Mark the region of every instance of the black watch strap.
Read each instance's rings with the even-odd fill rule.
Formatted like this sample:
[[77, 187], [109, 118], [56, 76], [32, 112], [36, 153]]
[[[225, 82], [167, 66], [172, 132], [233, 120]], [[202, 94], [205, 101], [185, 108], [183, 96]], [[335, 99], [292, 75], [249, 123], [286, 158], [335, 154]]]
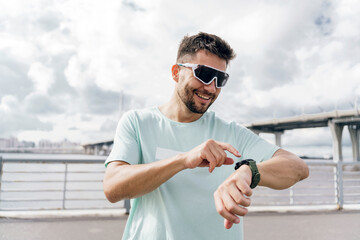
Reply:
[[247, 165], [249, 166], [252, 173], [252, 179], [250, 187], [252, 188], [252, 189], [256, 187], [260, 181], [260, 174], [257, 167], [256, 163], [257, 162], [252, 159], [246, 159], [236, 163], [235, 167], [235, 171], [243, 165]]

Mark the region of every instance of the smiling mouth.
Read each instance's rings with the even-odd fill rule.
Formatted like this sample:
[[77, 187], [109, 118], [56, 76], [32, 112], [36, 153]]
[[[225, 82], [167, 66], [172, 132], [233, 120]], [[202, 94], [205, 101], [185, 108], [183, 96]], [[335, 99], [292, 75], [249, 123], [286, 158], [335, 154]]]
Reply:
[[209, 100], [212, 98], [210, 96], [206, 96], [201, 94], [197, 92], [194, 93], [200, 98], [205, 100]]

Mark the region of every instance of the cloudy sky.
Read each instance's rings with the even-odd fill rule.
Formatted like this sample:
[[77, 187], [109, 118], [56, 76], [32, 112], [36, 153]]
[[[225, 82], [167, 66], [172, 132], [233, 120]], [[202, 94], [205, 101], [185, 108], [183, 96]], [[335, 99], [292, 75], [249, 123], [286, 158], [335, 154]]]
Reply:
[[[227, 40], [237, 53], [237, 57], [229, 66], [230, 81], [212, 108], [223, 118], [244, 123], [275, 118], [353, 108], [357, 101], [360, 106], [360, 2], [356, 0], [341, 0], [335, 1], [313, 0], [292, 1], [272, 0], [189, 1], [140, 0], [92, 1], [13, 0], [0, 2], [0, 138], [13, 136], [23, 140], [37, 141], [43, 139], [58, 141], [64, 139], [86, 143], [112, 139], [119, 119], [124, 111], [135, 108], [142, 108], [162, 104], [170, 98], [174, 85], [169, 72], [175, 61], [178, 44], [183, 36], [203, 31], [216, 34]], [[331, 143], [330, 133], [325, 129], [295, 131], [286, 135], [285, 141], [302, 143]]]

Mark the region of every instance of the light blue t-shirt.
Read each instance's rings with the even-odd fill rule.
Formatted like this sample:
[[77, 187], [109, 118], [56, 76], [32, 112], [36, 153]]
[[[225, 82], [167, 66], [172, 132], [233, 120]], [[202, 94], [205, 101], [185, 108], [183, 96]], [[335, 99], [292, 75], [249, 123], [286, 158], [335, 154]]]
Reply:
[[[213, 194], [221, 183], [234, 172], [234, 165], [224, 165], [216, 168], [211, 174], [207, 168], [186, 169], [178, 173], [155, 190], [138, 198], [131, 200], [131, 209], [124, 234], [122, 239], [142, 239], [146, 240], [153, 239], [160, 240], [167, 239], [171, 240], [196, 239], [243, 239], [243, 218], [240, 224], [234, 224], [230, 230], [225, 229], [223, 223], [224, 219], [216, 211]], [[269, 159], [280, 148], [269, 143], [244, 127], [234, 122], [229, 123], [215, 116], [214, 112], [208, 111], [199, 120], [189, 123], [182, 123], [173, 121], [164, 116], [157, 107], [148, 109], [132, 111], [125, 113], [119, 122], [114, 140], [114, 145], [105, 165], [112, 161], [121, 160], [133, 164], [145, 164], [174, 156], [181, 152], [187, 152], [209, 139], [229, 143], [239, 151], [242, 157], [238, 158], [227, 152], [228, 156], [236, 162], [240, 160], [250, 158], [259, 162]]]

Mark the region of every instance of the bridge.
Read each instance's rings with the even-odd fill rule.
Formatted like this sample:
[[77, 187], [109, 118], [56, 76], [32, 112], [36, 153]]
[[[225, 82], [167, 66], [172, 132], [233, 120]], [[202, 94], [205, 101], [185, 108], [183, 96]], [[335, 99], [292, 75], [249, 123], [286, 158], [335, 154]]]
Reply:
[[352, 144], [353, 157], [354, 161], [360, 161], [359, 148], [360, 124], [360, 110], [356, 109], [354, 110], [338, 111], [316, 114], [309, 114], [286, 118], [269, 120], [267, 121], [261, 121], [243, 125], [258, 134], [261, 133], [274, 133], [276, 145], [281, 146], [281, 136], [286, 130], [290, 130], [304, 128], [329, 127], [332, 135], [334, 161], [343, 161], [342, 150], [342, 134], [344, 126], [348, 126]]
[[108, 155], [113, 144], [113, 140], [111, 140], [109, 141], [101, 142], [85, 144], [83, 145], [82, 146], [84, 150], [85, 154], [100, 155]]
[[[284, 131], [305, 128], [329, 127], [332, 135], [333, 149], [333, 158], [335, 162], [341, 161], [343, 160], [342, 149], [342, 135], [344, 126], [348, 126], [348, 131], [349, 129], [352, 145], [353, 157], [354, 161], [360, 162], [359, 146], [360, 128], [360, 110], [356, 109], [352, 110], [345, 110], [314, 114], [307, 114], [286, 118], [275, 119], [244, 124], [248, 128], [257, 134], [262, 133], [274, 133], [276, 145], [281, 146], [281, 137]], [[109, 141], [82, 145], [86, 154], [105, 155], [109, 153], [113, 140]]]

